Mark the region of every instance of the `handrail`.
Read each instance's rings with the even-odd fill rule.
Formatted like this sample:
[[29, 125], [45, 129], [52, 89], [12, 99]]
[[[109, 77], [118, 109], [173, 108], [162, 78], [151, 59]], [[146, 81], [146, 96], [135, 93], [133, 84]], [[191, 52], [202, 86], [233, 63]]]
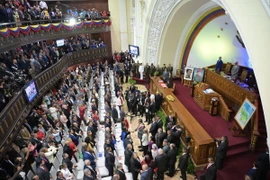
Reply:
[[11, 100], [5, 108], [0, 114], [0, 158], [6, 151], [7, 147], [9, 147], [13, 140], [16, 136], [18, 131], [19, 131], [21, 126], [31, 110], [36, 104], [39, 99], [60, 79], [65, 72], [67, 68], [73, 65], [78, 64], [85, 62], [89, 62], [90, 60], [103, 59], [109, 57], [109, 52], [106, 46], [101, 48], [82, 50], [71, 53], [64, 56], [55, 64], [40, 74], [34, 79], [36, 82], [39, 93], [33, 102], [27, 104], [22, 90], [17, 93]]
[[227, 105], [224, 100], [222, 96], [220, 94], [219, 96], [219, 100], [221, 108], [219, 108], [219, 113], [221, 117], [227, 121], [231, 120], [230, 119], [230, 114], [232, 111]]
[[16, 22], [12, 22], [0, 23], [0, 30], [2, 26], [8, 26], [17, 25], [18, 23], [23, 24], [28, 24], [33, 25], [43, 23], [52, 23], [56, 22], [54, 23], [61, 22], [67, 22], [72, 18], [72, 19], [74, 19], [78, 22], [84, 21], [99, 20], [103, 20], [101, 21], [108, 20], [110, 19], [108, 18], [100, 18], [96, 19], [82, 18], [84, 19], [77, 17], [79, 18], [76, 18], [72, 17], [70, 18], [54, 19], [50, 19], [38, 20], [24, 21]]
[[256, 108], [255, 114], [254, 114], [253, 118], [252, 129], [251, 136], [251, 140], [249, 148], [251, 151], [255, 151], [256, 146], [257, 142], [257, 139], [260, 134], [258, 126], [259, 126], [259, 103], [257, 98], [254, 102], [254, 104]]

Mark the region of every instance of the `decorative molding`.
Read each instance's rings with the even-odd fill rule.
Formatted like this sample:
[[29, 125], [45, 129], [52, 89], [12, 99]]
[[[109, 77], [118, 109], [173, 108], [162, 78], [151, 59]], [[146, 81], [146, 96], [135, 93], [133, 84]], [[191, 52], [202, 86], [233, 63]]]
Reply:
[[158, 53], [158, 49], [161, 37], [162, 31], [167, 19], [170, 14], [171, 11], [178, 2], [182, 1], [180, 0], [158, 0], [155, 4], [150, 20], [150, 25], [149, 29], [148, 34], [146, 49], [146, 58], [148, 63], [152, 63], [156, 64], [157, 60]]

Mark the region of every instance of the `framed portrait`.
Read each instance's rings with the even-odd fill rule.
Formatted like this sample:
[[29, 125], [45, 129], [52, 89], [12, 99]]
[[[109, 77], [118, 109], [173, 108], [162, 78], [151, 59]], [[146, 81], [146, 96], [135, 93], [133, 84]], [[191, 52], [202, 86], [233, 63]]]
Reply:
[[192, 80], [194, 68], [188, 67], [186, 67], [185, 70], [184, 75], [184, 79], [187, 80]]
[[236, 121], [241, 128], [243, 130], [246, 126], [250, 120], [256, 109], [256, 107], [247, 99], [245, 99], [245, 100], [238, 111], [234, 118], [235, 118]]
[[193, 77], [193, 81], [198, 82], [203, 82], [204, 76], [204, 69], [200, 68], [195, 68], [194, 70]]

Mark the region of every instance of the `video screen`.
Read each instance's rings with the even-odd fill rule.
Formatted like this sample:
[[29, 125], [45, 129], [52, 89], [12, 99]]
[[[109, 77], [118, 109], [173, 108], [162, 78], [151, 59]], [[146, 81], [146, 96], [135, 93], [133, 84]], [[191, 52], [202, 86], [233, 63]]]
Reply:
[[130, 45], [129, 46], [129, 53], [131, 54], [135, 54], [133, 55], [139, 56], [139, 47], [138, 46]]
[[56, 40], [56, 43], [57, 47], [63, 46], [65, 41], [64, 39], [59, 39], [61, 40]]
[[30, 81], [25, 87], [24, 89], [24, 93], [26, 98], [29, 103], [32, 102], [37, 95], [38, 93], [36, 85], [34, 81]]

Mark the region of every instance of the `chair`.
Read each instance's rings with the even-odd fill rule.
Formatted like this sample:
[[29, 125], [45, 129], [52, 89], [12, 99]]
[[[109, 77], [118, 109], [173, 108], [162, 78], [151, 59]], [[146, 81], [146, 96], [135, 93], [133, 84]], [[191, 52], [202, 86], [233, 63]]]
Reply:
[[175, 76], [173, 77], [176, 79], [180, 79], [181, 77], [181, 69], [177, 69], [176, 72]]
[[245, 82], [247, 78], [248, 74], [248, 70], [247, 69], [243, 69], [243, 70], [240, 76], [240, 80], [243, 82]]
[[34, 175], [32, 171], [30, 169], [27, 174], [27, 179], [30, 180], [31, 180]]
[[224, 73], [225, 71], [225, 74], [230, 75], [231, 74], [231, 70], [233, 65], [232, 64], [228, 62], [226, 65], [225, 69]]

